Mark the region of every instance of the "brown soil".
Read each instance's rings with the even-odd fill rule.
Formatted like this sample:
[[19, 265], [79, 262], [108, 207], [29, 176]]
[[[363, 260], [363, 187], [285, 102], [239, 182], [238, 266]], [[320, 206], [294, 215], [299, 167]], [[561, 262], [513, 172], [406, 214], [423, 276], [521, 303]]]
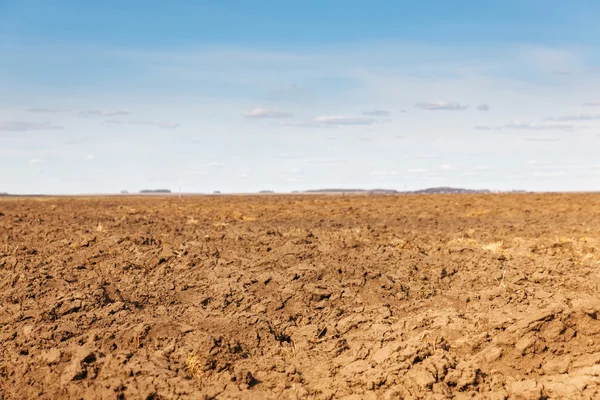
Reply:
[[600, 394], [600, 195], [544, 195], [320, 196], [50, 198], [0, 200], [0, 399], [112, 399], [285, 398], [347, 399], [490, 398], [498, 399], [599, 398]]

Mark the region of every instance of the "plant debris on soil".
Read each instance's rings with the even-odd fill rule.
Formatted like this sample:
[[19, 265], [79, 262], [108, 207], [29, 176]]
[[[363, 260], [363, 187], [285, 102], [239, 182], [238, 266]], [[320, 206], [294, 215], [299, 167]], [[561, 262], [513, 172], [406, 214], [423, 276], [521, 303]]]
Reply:
[[532, 194], [470, 195], [399, 195], [159, 197], [3, 198], [0, 202], [0, 399], [305, 399], [513, 399], [600, 398], [600, 194]]

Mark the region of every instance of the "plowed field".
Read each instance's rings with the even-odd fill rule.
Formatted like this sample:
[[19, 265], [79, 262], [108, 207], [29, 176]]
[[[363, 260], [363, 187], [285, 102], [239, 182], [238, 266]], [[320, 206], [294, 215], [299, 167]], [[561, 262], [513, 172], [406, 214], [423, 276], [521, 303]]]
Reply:
[[600, 398], [600, 194], [517, 194], [513, 195], [286, 196], [11, 198], [0, 199], [0, 399], [196, 399], [200, 398], [287, 399], [431, 399], [492, 398], [497, 399]]

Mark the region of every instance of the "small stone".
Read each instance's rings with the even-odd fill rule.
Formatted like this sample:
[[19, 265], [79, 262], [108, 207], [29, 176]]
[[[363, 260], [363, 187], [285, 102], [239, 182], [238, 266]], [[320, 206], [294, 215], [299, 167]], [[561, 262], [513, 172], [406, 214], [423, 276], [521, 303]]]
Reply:
[[253, 304], [250, 309], [251, 309], [252, 312], [257, 314], [261, 314], [266, 312], [267, 308], [264, 304], [259, 303], [257, 304]]
[[65, 368], [61, 377], [61, 384], [65, 385], [70, 382], [87, 378], [87, 366], [96, 362], [97, 357], [95, 353], [84, 347], [77, 350], [72, 356], [70, 363]]
[[490, 395], [490, 400], [506, 400], [508, 397], [508, 393], [504, 390], [500, 390], [496, 391]]
[[544, 383], [544, 391], [548, 393], [553, 397], [550, 398], [555, 398], [572, 399], [581, 397], [581, 390], [577, 386], [566, 380], [567, 381], [552, 382], [552, 381]]
[[318, 310], [326, 308], [328, 301], [325, 299], [322, 300], [316, 303], [314, 303], [313, 307]]
[[331, 297], [332, 293], [330, 290], [321, 288], [313, 288], [312, 291], [311, 296], [312, 294], [311, 300], [315, 302], [320, 302], [321, 300], [328, 299]]
[[292, 365], [290, 365], [286, 367], [285, 372], [288, 375], [292, 375], [296, 373], [296, 368]]
[[372, 356], [372, 360], [379, 364], [389, 359], [397, 350], [400, 346], [401, 345], [397, 343], [393, 343], [391, 344], [386, 346], [376, 351]]
[[520, 352], [523, 353], [529, 348], [535, 344], [536, 339], [534, 335], [528, 335], [523, 337], [515, 344], [515, 348]]
[[459, 379], [458, 378], [457, 387], [460, 388], [465, 388], [475, 384], [476, 380], [477, 382], [478, 371], [471, 367], [468, 367], [463, 370]]
[[527, 380], [515, 382], [510, 385], [509, 390], [510, 393], [515, 400], [538, 400], [542, 398], [542, 385], [538, 384], [535, 380]]
[[126, 307], [124, 302], [119, 301], [109, 305], [106, 309], [108, 315], [111, 315], [116, 313], [120, 311], [125, 309]]
[[68, 382], [84, 379], [87, 375], [87, 371], [84, 365], [80, 361], [79, 359], [73, 359], [65, 368], [61, 377], [61, 384], [64, 385], [70, 383]]
[[419, 386], [423, 388], [427, 389], [431, 388], [436, 381], [435, 377], [429, 371], [421, 370], [411, 370], [409, 373], [409, 377]]
[[548, 375], [563, 374], [567, 372], [570, 365], [571, 360], [567, 357], [566, 358], [560, 357], [562, 358], [557, 358], [549, 361], [545, 363], [542, 367], [543, 372]]
[[341, 371], [342, 375], [348, 376], [349, 377], [353, 377], [354, 375], [361, 374], [370, 369], [372, 365], [368, 361], [364, 360], [358, 360], [345, 366]]
[[42, 352], [41, 357], [41, 359], [49, 365], [55, 364], [59, 362], [62, 354], [60, 350], [55, 348], [56, 349], [53, 349]]
[[493, 346], [485, 353], [485, 361], [489, 363], [491, 363], [497, 361], [502, 355], [503, 350], [499, 347]]

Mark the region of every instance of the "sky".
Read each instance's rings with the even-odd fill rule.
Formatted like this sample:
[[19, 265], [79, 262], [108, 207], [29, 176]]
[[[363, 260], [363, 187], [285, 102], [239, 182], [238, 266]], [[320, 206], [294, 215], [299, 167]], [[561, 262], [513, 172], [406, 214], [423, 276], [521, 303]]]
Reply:
[[597, 191], [600, 185], [600, 1], [508, 0], [489, 2], [470, 0], [371, 1], [339, 0], [203, 0], [107, 0], [99, 2], [69, 0], [0, 0], [0, 192], [55, 194], [112, 193], [162, 188], [190, 193], [280, 191], [326, 188], [377, 188], [412, 190], [440, 186], [498, 190]]

